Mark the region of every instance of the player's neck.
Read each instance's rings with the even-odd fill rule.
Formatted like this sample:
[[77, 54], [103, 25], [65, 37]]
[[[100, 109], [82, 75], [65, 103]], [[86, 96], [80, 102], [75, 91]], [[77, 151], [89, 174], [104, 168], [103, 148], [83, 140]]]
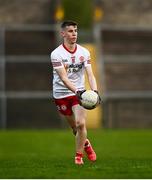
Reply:
[[71, 44], [64, 42], [63, 41], [63, 46], [67, 51], [71, 52], [75, 52], [76, 50], [76, 45], [77, 47], [76, 43], [72, 44]]

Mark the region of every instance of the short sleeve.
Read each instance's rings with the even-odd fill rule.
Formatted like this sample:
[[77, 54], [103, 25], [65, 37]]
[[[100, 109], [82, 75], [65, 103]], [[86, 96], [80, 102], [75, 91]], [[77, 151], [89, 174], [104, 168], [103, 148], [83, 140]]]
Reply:
[[54, 69], [58, 69], [64, 67], [62, 61], [62, 60], [59, 55], [58, 55], [54, 52], [52, 52], [50, 56], [51, 62]]

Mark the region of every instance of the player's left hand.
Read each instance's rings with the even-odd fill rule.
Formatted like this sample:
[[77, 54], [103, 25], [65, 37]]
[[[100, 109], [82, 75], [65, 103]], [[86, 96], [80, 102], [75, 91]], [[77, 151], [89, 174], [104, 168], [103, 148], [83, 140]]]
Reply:
[[96, 90], [93, 91], [96, 92], [98, 94], [98, 98], [99, 100], [98, 104], [101, 104], [101, 98], [98, 91]]

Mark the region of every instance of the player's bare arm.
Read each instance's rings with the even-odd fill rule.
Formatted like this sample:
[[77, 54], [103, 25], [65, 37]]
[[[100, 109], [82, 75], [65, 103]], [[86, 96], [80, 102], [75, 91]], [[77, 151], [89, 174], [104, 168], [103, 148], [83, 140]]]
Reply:
[[96, 80], [94, 74], [92, 70], [92, 67], [91, 66], [87, 66], [86, 69], [86, 71], [89, 83], [91, 89], [93, 90], [97, 90], [97, 85]]
[[66, 71], [64, 67], [62, 68], [56, 69], [56, 71], [60, 77], [60, 78], [63, 82], [65, 86], [73, 92], [75, 93], [77, 89], [76, 88], [70, 80], [68, 79]]

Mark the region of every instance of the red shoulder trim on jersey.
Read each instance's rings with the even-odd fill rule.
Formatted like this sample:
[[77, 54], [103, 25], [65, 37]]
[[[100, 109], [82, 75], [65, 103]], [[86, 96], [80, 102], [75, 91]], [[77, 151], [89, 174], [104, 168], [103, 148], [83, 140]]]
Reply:
[[69, 50], [64, 44], [64, 42], [62, 45], [65, 49], [66, 50], [70, 53], [73, 54], [75, 53], [77, 49], [77, 45], [76, 45], [74, 50], [72, 51]]
[[62, 66], [61, 62], [52, 62], [53, 67], [57, 67]]

